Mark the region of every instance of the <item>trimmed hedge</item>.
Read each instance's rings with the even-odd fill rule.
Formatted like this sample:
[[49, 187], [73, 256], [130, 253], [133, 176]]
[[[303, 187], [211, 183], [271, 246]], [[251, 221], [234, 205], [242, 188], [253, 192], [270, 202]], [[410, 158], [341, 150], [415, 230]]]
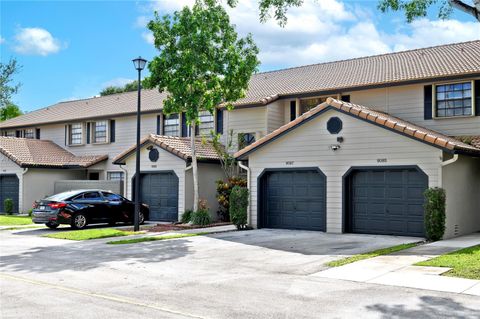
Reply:
[[424, 193], [425, 199], [426, 199], [424, 207], [425, 211], [425, 232], [427, 240], [435, 241], [439, 240], [443, 237], [445, 230], [445, 222], [446, 216], [445, 212], [446, 204], [446, 195], [445, 190], [441, 188], [436, 187], [427, 189]]
[[248, 190], [246, 187], [234, 186], [230, 194], [230, 205], [229, 209], [230, 217], [231, 222], [240, 230], [242, 229], [246, 229], [247, 225], [247, 219], [248, 197]]
[[195, 225], [199, 225], [203, 226], [208, 225], [212, 223], [212, 219], [210, 215], [208, 210], [205, 209], [201, 209], [196, 212], [193, 212], [191, 215], [191, 219], [190, 221]]
[[4, 205], [4, 210], [7, 215], [9, 215], [13, 213], [14, 204], [13, 199], [9, 198], [7, 198], [4, 200], [3, 207]]

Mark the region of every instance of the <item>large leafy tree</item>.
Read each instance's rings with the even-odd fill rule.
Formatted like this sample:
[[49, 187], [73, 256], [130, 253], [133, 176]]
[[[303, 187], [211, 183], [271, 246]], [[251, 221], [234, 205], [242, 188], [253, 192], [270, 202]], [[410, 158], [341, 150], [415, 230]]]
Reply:
[[[153, 33], [155, 39], [154, 43], [159, 53], [149, 64], [150, 75], [144, 82], [145, 87], [157, 87], [160, 92], [169, 92], [164, 104], [163, 112], [167, 114], [176, 113], [183, 113], [193, 133], [199, 122], [199, 112], [205, 110], [213, 114], [217, 106], [223, 105], [229, 109], [233, 108], [232, 103], [245, 95], [249, 80], [259, 64], [257, 57], [258, 49], [250, 35], [244, 38], [239, 38], [225, 10], [217, 0], [197, 0], [192, 8], [186, 7], [169, 15], [159, 16], [156, 12], [154, 20], [149, 22], [148, 27]], [[191, 135], [192, 163], [194, 191], [194, 211], [198, 210], [198, 176], [197, 157], [195, 147], [195, 133]]]
[[[453, 8], [463, 11], [471, 15], [480, 21], [480, 0], [465, 1], [457, 0], [379, 0], [378, 8], [383, 12], [390, 10], [397, 11], [403, 11], [408, 22], [412, 22], [416, 18], [422, 17], [426, 16], [429, 8], [435, 5], [439, 5], [440, 9], [437, 15], [441, 18], [448, 18], [451, 13]], [[298, 7], [303, 4], [303, 0], [259, 0], [260, 21], [264, 22], [271, 17], [273, 12], [273, 17], [282, 26], [286, 24], [287, 20], [287, 11], [292, 7]], [[235, 7], [239, 0], [226, 0], [231, 7]]]
[[18, 106], [14, 104], [9, 102], [7, 105], [1, 107], [0, 110], [0, 122], [3, 121], [16, 117], [23, 114], [19, 107]]
[[121, 86], [109, 86], [103, 89], [100, 93], [101, 96], [104, 96], [118, 93], [122, 93], [127, 92], [136, 91], [138, 85], [136, 80]]
[[0, 121], [12, 118], [22, 114], [18, 106], [14, 105], [11, 101], [12, 96], [17, 93], [20, 87], [20, 83], [14, 83], [13, 76], [20, 71], [20, 67], [15, 59], [10, 59], [8, 63], [4, 63], [0, 62]]

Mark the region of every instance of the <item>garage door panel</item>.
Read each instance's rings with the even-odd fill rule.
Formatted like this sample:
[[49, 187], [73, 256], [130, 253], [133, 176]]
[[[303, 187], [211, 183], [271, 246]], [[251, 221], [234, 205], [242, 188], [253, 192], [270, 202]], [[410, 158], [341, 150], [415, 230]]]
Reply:
[[3, 205], [5, 199], [9, 198], [13, 200], [13, 213], [19, 213], [19, 178], [15, 175], [0, 175], [0, 203], [1, 207], [0, 210], [3, 210]]
[[261, 201], [265, 203], [263, 211], [263, 226], [273, 228], [300, 229], [325, 230], [326, 211], [325, 206], [325, 176], [315, 170], [290, 170], [288, 171], [274, 171], [266, 173], [262, 178], [262, 182], [265, 190]]
[[348, 211], [350, 228], [352, 232], [375, 234], [381, 234], [423, 236], [424, 232], [423, 219], [423, 205], [424, 201], [423, 194], [428, 185], [428, 178], [422, 173], [413, 168], [398, 169], [386, 168], [384, 169], [365, 169], [353, 171], [349, 178], [351, 192], [349, 196], [350, 200]]
[[150, 220], [167, 221], [178, 221], [178, 177], [172, 172], [163, 172], [161, 173], [145, 173], [141, 175], [141, 192], [140, 194], [142, 202], [150, 206]]

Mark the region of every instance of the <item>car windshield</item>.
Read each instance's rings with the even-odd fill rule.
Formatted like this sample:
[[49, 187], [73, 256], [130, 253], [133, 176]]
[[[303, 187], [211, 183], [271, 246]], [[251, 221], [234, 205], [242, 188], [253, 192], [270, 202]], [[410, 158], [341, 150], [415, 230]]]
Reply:
[[45, 198], [45, 200], [54, 201], [60, 201], [65, 200], [69, 198], [78, 194], [78, 191], [66, 191], [68, 192], [64, 192], [53, 195], [49, 197]]

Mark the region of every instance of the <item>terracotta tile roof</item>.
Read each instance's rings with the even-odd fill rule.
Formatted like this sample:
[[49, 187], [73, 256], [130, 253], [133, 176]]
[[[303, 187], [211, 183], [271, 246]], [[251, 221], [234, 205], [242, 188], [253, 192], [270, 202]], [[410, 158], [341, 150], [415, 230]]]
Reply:
[[442, 134], [405, 121], [391, 115], [373, 110], [363, 106], [345, 102], [332, 98], [328, 98], [326, 102], [321, 104], [299, 117], [260, 139], [254, 143], [235, 153], [234, 156], [238, 159], [243, 159], [250, 153], [276, 137], [284, 134], [293, 129], [308, 119], [329, 109], [336, 110], [362, 119], [380, 126], [410, 137], [417, 140], [451, 151], [476, 155], [480, 155], [480, 148], [465, 143], [457, 139]]
[[86, 168], [107, 159], [108, 155], [84, 156], [77, 156], [69, 152], [51, 141], [10, 137], [0, 137], [0, 152], [18, 165], [22, 167], [55, 168]]
[[[426, 81], [441, 78], [468, 75], [480, 75], [480, 40], [373, 56], [304, 66], [256, 74], [251, 78], [245, 98], [236, 101], [235, 105], [245, 105], [266, 104], [283, 97], [318, 92], [344, 91], [355, 88], [422, 80]], [[131, 92], [94, 98], [59, 103], [1, 123], [0, 128], [6, 128], [57, 122], [70, 122], [83, 119], [91, 118], [134, 114], [136, 110], [136, 92]], [[166, 93], [159, 94], [157, 90], [142, 90], [142, 110], [147, 113], [161, 110]]]
[[455, 136], [454, 138], [461, 141], [465, 143], [473, 146], [480, 149], [480, 136]]
[[[165, 150], [185, 160], [191, 160], [191, 144], [190, 137], [182, 137], [164, 136], [151, 134], [141, 140], [141, 145], [143, 146], [149, 143], [156, 145]], [[195, 146], [198, 160], [219, 160], [219, 157], [210, 141], [197, 138], [195, 142]], [[137, 145], [133, 145], [128, 149], [115, 157], [113, 160], [113, 164], [124, 164], [127, 157], [135, 151]]]

